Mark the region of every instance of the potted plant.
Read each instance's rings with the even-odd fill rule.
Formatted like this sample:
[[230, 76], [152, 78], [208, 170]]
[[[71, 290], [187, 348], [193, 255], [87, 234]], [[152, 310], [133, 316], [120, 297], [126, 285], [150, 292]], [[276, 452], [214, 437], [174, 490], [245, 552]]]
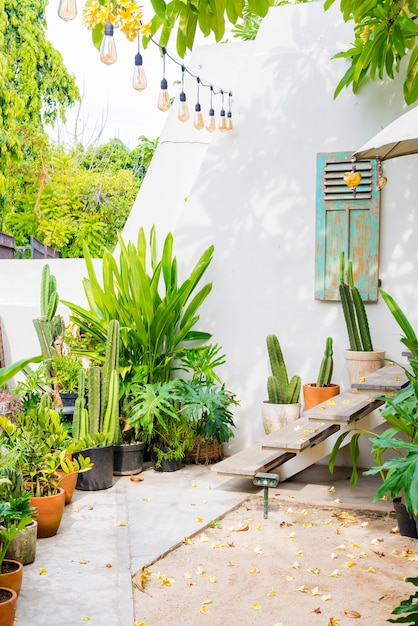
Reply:
[[162, 471], [175, 471], [181, 468], [185, 455], [193, 448], [195, 440], [195, 434], [186, 412], [181, 410], [181, 400], [182, 400], [180, 379], [176, 378], [166, 382], [152, 383], [138, 385], [134, 390], [133, 401], [128, 420], [131, 427], [135, 429], [136, 435], [149, 446], [154, 469]]
[[14, 422], [0, 416], [0, 443], [3, 447], [2, 463], [4, 467], [15, 467], [23, 473], [24, 487], [31, 495], [31, 505], [37, 508], [36, 517], [38, 524], [37, 533], [38, 537], [45, 537], [55, 535], [60, 525], [65, 503], [65, 494], [64, 489], [60, 487], [60, 477], [57, 470], [64, 469], [64, 473], [83, 472], [88, 470], [93, 466], [89, 458], [79, 457], [74, 463], [68, 464], [67, 459], [82, 445], [73, 441], [69, 442], [64, 449], [57, 449], [53, 447], [57, 441], [57, 436], [50, 436], [44, 427], [45, 422], [59, 424], [59, 416], [53, 409], [41, 405], [25, 415], [21, 413]]
[[225, 385], [214, 370], [225, 362], [225, 354], [220, 354], [221, 348], [216, 344], [186, 349], [180, 360], [180, 368], [193, 375], [190, 380], [179, 380], [182, 411], [186, 412], [195, 432], [196, 440], [193, 448], [188, 455], [188, 459], [197, 463], [204, 463], [217, 462], [223, 458], [223, 444], [229, 441], [234, 435], [234, 422], [230, 407], [239, 404], [234, 395], [225, 389]]
[[[330, 455], [329, 468], [332, 473], [337, 454], [345, 438], [351, 433], [350, 448], [351, 458], [353, 467], [350, 482], [352, 489], [356, 484], [358, 477], [357, 462], [359, 453], [358, 438], [363, 435], [369, 435], [376, 465], [364, 474], [381, 474], [382, 482], [375, 495], [376, 500], [388, 493], [395, 498], [396, 512], [401, 516], [406, 511], [408, 520], [399, 524], [401, 534], [418, 537], [414, 516], [418, 515], [417, 475], [418, 469], [418, 340], [412, 327], [403, 312], [391, 296], [380, 290], [383, 297], [394, 317], [405, 334], [400, 340], [411, 350], [413, 357], [410, 361], [410, 369], [404, 368], [405, 373], [409, 380], [408, 386], [398, 391], [394, 398], [382, 397], [386, 404], [380, 413], [389, 426], [380, 434], [367, 431], [347, 431], [338, 438]], [[383, 462], [382, 457], [383, 453], [391, 453], [392, 457]]]
[[301, 386], [301, 376], [295, 375], [289, 380], [280, 344], [276, 335], [270, 333], [266, 340], [271, 370], [271, 374], [268, 378], [267, 384], [268, 396], [268, 401], [264, 401], [262, 405], [262, 415], [265, 432], [268, 434], [284, 426], [300, 417], [300, 411], [301, 407], [299, 401]]
[[333, 370], [333, 340], [331, 336], [326, 339], [325, 351], [321, 363], [316, 383], [308, 383], [303, 385], [303, 392], [305, 408], [307, 410], [322, 403], [339, 394], [340, 392], [340, 385], [331, 382]]
[[27, 522], [12, 539], [6, 553], [5, 558], [20, 562], [24, 565], [31, 563], [35, 560], [36, 552], [37, 526], [37, 522], [35, 518], [35, 510], [30, 504], [30, 493], [24, 490], [23, 485], [23, 477], [20, 471], [14, 468], [6, 467], [0, 467], [0, 504], [3, 508], [3, 503], [6, 503], [8, 507], [6, 514], [7, 521], [2, 522], [0, 517], [0, 522], [1, 526], [7, 529], [12, 522], [18, 522], [23, 519]]
[[17, 602], [17, 595], [15, 591], [9, 588], [4, 587], [0, 587], [0, 623], [4, 626], [13, 626], [15, 619], [16, 608]]
[[79, 392], [78, 386], [79, 381], [78, 376], [80, 368], [82, 367], [79, 356], [71, 352], [52, 358], [51, 371], [53, 375], [50, 381], [58, 391], [62, 402], [63, 407], [74, 406], [77, 397]]
[[369, 374], [377, 370], [382, 366], [385, 352], [381, 350], [374, 350], [367, 316], [364, 304], [358, 289], [354, 284], [352, 262], [348, 263], [347, 282], [345, 282], [345, 261], [344, 252], [342, 252], [340, 258], [340, 278], [339, 291], [343, 312], [348, 334], [350, 349], [345, 350], [345, 355], [350, 383], [353, 385]]
[[25, 494], [17, 498], [10, 498], [6, 501], [0, 501], [0, 587], [7, 587], [13, 589], [19, 597], [21, 587], [23, 574], [23, 563], [5, 557], [14, 538], [29, 525], [33, 518], [33, 513], [29, 504], [29, 499]]
[[[121, 441], [121, 432], [119, 422], [119, 340], [120, 327], [118, 320], [111, 320], [108, 325], [106, 347], [106, 354], [103, 366], [91, 366], [87, 372], [88, 408], [86, 408], [84, 394], [80, 393], [76, 401], [72, 429], [72, 434], [75, 439], [83, 443], [84, 451], [94, 463], [93, 470], [87, 475], [78, 475], [76, 488], [83, 490], [97, 490], [110, 488], [113, 483], [113, 475], [114, 463], [113, 444]], [[83, 391], [85, 383], [85, 373], [82, 368], [79, 372], [79, 389]]]

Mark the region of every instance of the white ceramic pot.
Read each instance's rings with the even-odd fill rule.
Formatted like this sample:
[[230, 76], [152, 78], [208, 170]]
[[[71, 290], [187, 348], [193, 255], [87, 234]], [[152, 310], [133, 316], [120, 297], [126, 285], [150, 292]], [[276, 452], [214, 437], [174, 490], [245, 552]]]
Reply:
[[368, 351], [363, 352], [359, 351], [345, 350], [345, 356], [350, 384], [353, 386], [358, 382], [364, 382], [362, 379], [381, 368], [384, 363], [383, 359], [385, 355], [385, 351], [380, 350]]
[[262, 404], [262, 416], [264, 429], [267, 434], [276, 431], [299, 418], [301, 410], [301, 403], [289, 404], [275, 404], [264, 401]]

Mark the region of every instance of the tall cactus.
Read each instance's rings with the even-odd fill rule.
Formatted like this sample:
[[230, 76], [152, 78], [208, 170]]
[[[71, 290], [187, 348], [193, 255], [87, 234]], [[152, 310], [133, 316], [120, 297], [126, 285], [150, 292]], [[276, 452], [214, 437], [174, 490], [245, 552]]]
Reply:
[[373, 351], [371, 336], [364, 303], [358, 290], [354, 283], [352, 265], [351, 260], [348, 265], [348, 283], [345, 282], [345, 267], [344, 252], [342, 252], [340, 258], [340, 280], [339, 291], [350, 344], [350, 349], [356, 351]]
[[[122, 442], [122, 437], [119, 425], [119, 334], [120, 328], [118, 320], [112, 320], [109, 324], [107, 335], [106, 352], [106, 358], [103, 367], [93, 366], [89, 368], [87, 378], [88, 396], [89, 402], [88, 411], [85, 407], [84, 393], [80, 393], [75, 406], [73, 421], [73, 435], [77, 438], [86, 438], [96, 440], [98, 435], [103, 446]], [[84, 389], [84, 370], [79, 379], [79, 389]]]
[[49, 265], [44, 265], [42, 271], [41, 282], [40, 305], [41, 316], [33, 320], [34, 325], [38, 338], [43, 356], [52, 377], [51, 365], [52, 359], [56, 356], [61, 356], [62, 346], [64, 340], [65, 324], [62, 316], [56, 314], [59, 298], [56, 286], [56, 280], [55, 276], [51, 275]]
[[269, 403], [280, 404], [292, 404], [298, 402], [301, 388], [301, 377], [296, 375], [289, 380], [282, 352], [278, 339], [276, 335], [271, 334], [267, 336], [266, 341], [272, 375], [268, 376], [267, 386]]
[[331, 336], [326, 339], [325, 351], [321, 363], [316, 384], [316, 387], [321, 387], [328, 386], [331, 382], [332, 375], [333, 371], [333, 340]]

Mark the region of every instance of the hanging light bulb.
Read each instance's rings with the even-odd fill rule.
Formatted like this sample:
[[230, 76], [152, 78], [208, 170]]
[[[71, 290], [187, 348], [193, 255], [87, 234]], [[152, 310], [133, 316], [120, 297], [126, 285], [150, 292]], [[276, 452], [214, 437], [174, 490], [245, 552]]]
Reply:
[[213, 91], [213, 87], [211, 84], [210, 89], [210, 102], [209, 117], [207, 122], [206, 129], [209, 132], [213, 132], [216, 130], [215, 113], [212, 104]]
[[231, 132], [233, 129], [233, 125], [231, 108], [231, 104], [232, 92], [229, 92], [228, 97], [229, 95], [229, 109], [227, 113], [226, 131]]
[[222, 132], [227, 130], [226, 116], [224, 106], [224, 94], [223, 90], [221, 90], [222, 98], [222, 104], [220, 112], [220, 116], [218, 125], [218, 129]]
[[186, 122], [190, 118], [189, 113], [188, 106], [186, 100], [186, 95], [184, 92], [184, 76], [185, 68], [182, 64], [182, 70], [181, 91], [179, 97], [178, 117], [179, 121]]
[[107, 65], [111, 65], [117, 61], [117, 55], [115, 43], [113, 35], [114, 33], [114, 28], [110, 21], [105, 24], [104, 35], [100, 49], [100, 60]]
[[147, 82], [145, 72], [143, 66], [143, 62], [139, 47], [140, 47], [140, 39], [138, 34], [138, 52], [135, 56], [135, 64], [132, 82], [133, 89], [140, 91], [144, 90], [147, 86]]
[[163, 62], [163, 77], [161, 81], [161, 88], [159, 96], [157, 105], [160, 110], [164, 112], [168, 111], [170, 109], [171, 105], [170, 99], [167, 88], [167, 81], [165, 77], [165, 62], [166, 48], [162, 46]]
[[60, 0], [58, 8], [58, 16], [65, 21], [71, 21], [77, 17], [77, 9], [76, 0]]
[[201, 130], [204, 126], [204, 120], [203, 115], [201, 111], [201, 106], [199, 100], [199, 93], [200, 79], [201, 78], [197, 77], [197, 101], [195, 107], [194, 129]]

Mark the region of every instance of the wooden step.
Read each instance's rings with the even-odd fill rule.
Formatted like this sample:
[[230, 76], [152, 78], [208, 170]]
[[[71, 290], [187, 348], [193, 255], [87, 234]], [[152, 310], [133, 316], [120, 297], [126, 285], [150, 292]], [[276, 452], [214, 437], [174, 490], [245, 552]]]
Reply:
[[394, 396], [396, 392], [405, 387], [409, 381], [402, 367], [395, 363], [388, 363], [388, 364], [351, 385], [352, 389], [357, 389], [363, 391], [378, 391], [380, 394], [388, 396]]
[[263, 449], [259, 442], [219, 462], [210, 468], [220, 474], [224, 474], [252, 478], [259, 472], [268, 472], [293, 457], [296, 454], [283, 450], [271, 450]]
[[316, 444], [340, 429], [340, 425], [310, 420], [304, 416], [288, 425], [264, 437], [259, 441], [263, 449], [279, 449], [299, 451]]
[[361, 393], [353, 391], [346, 391], [338, 395], [315, 407], [304, 412], [304, 416], [311, 420], [316, 420], [330, 422], [339, 422], [348, 423], [358, 419], [378, 408], [385, 403], [381, 400], [376, 399], [376, 393], [371, 393], [367, 392]]

